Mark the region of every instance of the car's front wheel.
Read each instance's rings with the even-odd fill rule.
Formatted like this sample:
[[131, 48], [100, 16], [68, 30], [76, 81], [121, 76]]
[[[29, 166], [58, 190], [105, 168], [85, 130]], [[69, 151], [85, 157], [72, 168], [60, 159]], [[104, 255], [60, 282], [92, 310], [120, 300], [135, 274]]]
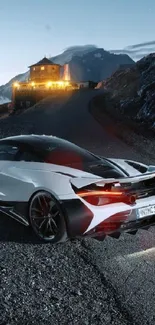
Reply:
[[64, 216], [61, 207], [59, 203], [53, 196], [53, 195], [48, 192], [44, 191], [40, 191], [36, 193], [35, 193], [33, 197], [31, 198], [29, 206], [29, 217], [30, 223], [34, 231], [39, 238], [47, 242], [56, 243], [58, 243], [65, 240], [67, 236], [66, 233], [66, 228]]

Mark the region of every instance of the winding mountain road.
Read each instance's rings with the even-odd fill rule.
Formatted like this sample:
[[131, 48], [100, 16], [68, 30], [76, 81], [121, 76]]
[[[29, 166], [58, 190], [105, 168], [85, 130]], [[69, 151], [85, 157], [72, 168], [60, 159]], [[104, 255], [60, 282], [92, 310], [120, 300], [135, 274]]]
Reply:
[[[104, 127], [100, 125], [89, 112], [90, 103], [92, 98], [98, 94], [103, 93], [101, 90], [81, 90], [73, 94], [69, 93], [64, 94], [64, 96], [52, 96], [26, 111], [19, 119], [24, 125], [25, 120], [32, 121], [35, 121], [35, 132], [50, 134], [61, 137], [94, 151], [104, 154], [105, 156], [126, 157], [137, 159], [141, 159], [141, 156], [131, 148], [124, 143], [124, 142], [117, 138], [113, 132], [113, 126], [110, 119], [105, 115]], [[30, 129], [34, 132], [34, 126]]]

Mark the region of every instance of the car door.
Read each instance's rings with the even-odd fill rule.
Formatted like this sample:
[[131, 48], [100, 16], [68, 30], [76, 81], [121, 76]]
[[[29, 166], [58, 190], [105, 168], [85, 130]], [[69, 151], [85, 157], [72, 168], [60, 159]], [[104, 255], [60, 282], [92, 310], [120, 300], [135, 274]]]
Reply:
[[[38, 162], [39, 160], [38, 156], [35, 154], [33, 149], [28, 148], [25, 146], [20, 144], [17, 146], [12, 146], [12, 148], [8, 147], [3, 158], [8, 157], [8, 160], [2, 161], [2, 164], [0, 166], [0, 200], [5, 200], [9, 202], [14, 201], [19, 202], [23, 201], [27, 201], [29, 197], [29, 193], [32, 192], [34, 187], [28, 172], [30, 162]], [[8, 155], [12, 153], [11, 157]]]
[[18, 146], [10, 144], [8, 144], [2, 143], [4, 144], [0, 144], [0, 173], [4, 167], [12, 164], [15, 159], [17, 153], [19, 149]]
[[[14, 164], [15, 158], [17, 154], [19, 149], [18, 146], [11, 144], [4, 143], [0, 144], [0, 201], [5, 201], [7, 200], [8, 190], [10, 193], [12, 192], [11, 179], [8, 175], [7, 172], [8, 169]], [[6, 190], [7, 188], [7, 192]]]

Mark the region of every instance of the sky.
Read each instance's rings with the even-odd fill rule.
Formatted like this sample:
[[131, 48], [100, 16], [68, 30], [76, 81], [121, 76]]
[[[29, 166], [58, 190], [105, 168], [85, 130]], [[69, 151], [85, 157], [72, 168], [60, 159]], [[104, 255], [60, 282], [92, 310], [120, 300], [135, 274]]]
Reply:
[[155, 48], [155, 0], [64, 0], [4, 0], [0, 2], [0, 29], [1, 33], [0, 42], [0, 60], [1, 64], [0, 71], [0, 85], [4, 84], [17, 74], [27, 71], [27, 67], [32, 64], [37, 62], [45, 56], [50, 57], [59, 54], [65, 49], [71, 46], [80, 45], [93, 44], [101, 48], [108, 50], [118, 50], [118, 52], [127, 47], [133, 45], [150, 42], [154, 41], [153, 45]]

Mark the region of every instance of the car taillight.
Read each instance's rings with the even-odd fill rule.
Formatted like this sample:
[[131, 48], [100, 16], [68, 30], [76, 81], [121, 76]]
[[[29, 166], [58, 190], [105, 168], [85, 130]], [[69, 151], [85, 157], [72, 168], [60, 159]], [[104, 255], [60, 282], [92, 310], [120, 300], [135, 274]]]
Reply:
[[93, 191], [79, 191], [77, 194], [86, 201], [91, 204], [96, 206], [100, 206], [119, 202], [123, 202], [131, 205], [135, 204], [136, 200], [136, 196], [134, 195], [128, 195], [122, 192], [110, 191], [100, 191], [97, 190]]
[[87, 197], [88, 195], [91, 196], [111, 196], [109, 197], [113, 196], [112, 197], [123, 195], [123, 192], [119, 191], [109, 191], [99, 190], [95, 190], [93, 191], [82, 191], [78, 192], [78, 195], [82, 197]]

